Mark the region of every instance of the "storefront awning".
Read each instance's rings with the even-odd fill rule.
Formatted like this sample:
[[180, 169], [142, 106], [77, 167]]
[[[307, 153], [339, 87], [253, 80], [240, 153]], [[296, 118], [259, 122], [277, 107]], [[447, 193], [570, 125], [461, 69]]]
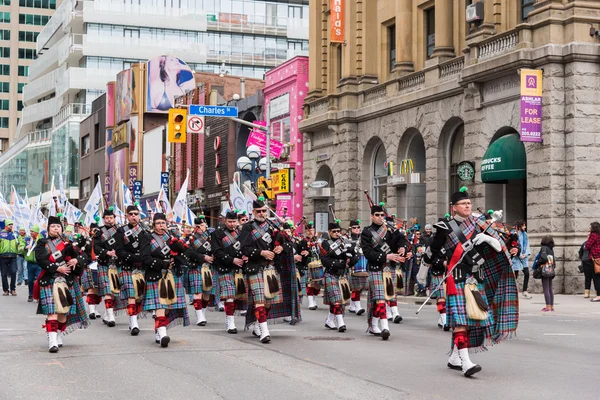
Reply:
[[511, 134], [502, 137], [493, 142], [489, 147], [482, 160], [481, 169], [481, 178], [483, 183], [502, 183], [509, 180], [522, 179], [526, 179], [526, 155], [524, 146], [517, 134]]

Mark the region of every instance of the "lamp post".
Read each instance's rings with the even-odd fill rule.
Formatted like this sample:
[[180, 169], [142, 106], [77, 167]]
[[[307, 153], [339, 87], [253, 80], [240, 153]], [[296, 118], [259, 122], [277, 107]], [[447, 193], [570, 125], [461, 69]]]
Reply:
[[261, 158], [260, 148], [255, 145], [250, 145], [246, 151], [246, 156], [239, 157], [236, 163], [238, 170], [245, 172], [249, 175], [252, 182], [256, 182], [257, 178], [257, 166], [261, 173], [265, 171], [267, 166], [267, 162], [265, 157]]

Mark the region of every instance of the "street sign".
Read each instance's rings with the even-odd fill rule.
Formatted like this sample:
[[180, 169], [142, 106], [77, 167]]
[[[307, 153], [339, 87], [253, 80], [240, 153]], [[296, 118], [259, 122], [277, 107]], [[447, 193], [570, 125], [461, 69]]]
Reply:
[[222, 106], [198, 105], [189, 105], [189, 114], [193, 115], [204, 116], [227, 117], [238, 117], [238, 107]]
[[161, 172], [161, 185], [163, 188], [167, 198], [169, 197], [169, 172]]
[[143, 183], [141, 180], [135, 180], [133, 184], [133, 195], [134, 201], [140, 201], [142, 195], [142, 191]]
[[187, 126], [187, 132], [189, 133], [204, 134], [205, 118], [202, 116], [188, 115]]

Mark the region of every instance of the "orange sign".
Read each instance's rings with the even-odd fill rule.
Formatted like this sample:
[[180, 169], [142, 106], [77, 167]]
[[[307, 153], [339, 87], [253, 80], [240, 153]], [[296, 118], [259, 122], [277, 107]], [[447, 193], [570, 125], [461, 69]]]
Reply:
[[344, 0], [330, 0], [330, 42], [335, 43], [344, 43]]

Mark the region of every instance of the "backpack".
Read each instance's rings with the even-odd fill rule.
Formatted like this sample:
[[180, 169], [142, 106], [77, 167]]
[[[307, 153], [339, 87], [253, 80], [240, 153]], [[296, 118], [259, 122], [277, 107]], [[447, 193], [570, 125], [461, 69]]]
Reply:
[[535, 258], [532, 266], [533, 276], [534, 279], [541, 279], [542, 277], [542, 272], [540, 268], [538, 268], [537, 264], [539, 260], [541, 252], [540, 250], [536, 256]]

